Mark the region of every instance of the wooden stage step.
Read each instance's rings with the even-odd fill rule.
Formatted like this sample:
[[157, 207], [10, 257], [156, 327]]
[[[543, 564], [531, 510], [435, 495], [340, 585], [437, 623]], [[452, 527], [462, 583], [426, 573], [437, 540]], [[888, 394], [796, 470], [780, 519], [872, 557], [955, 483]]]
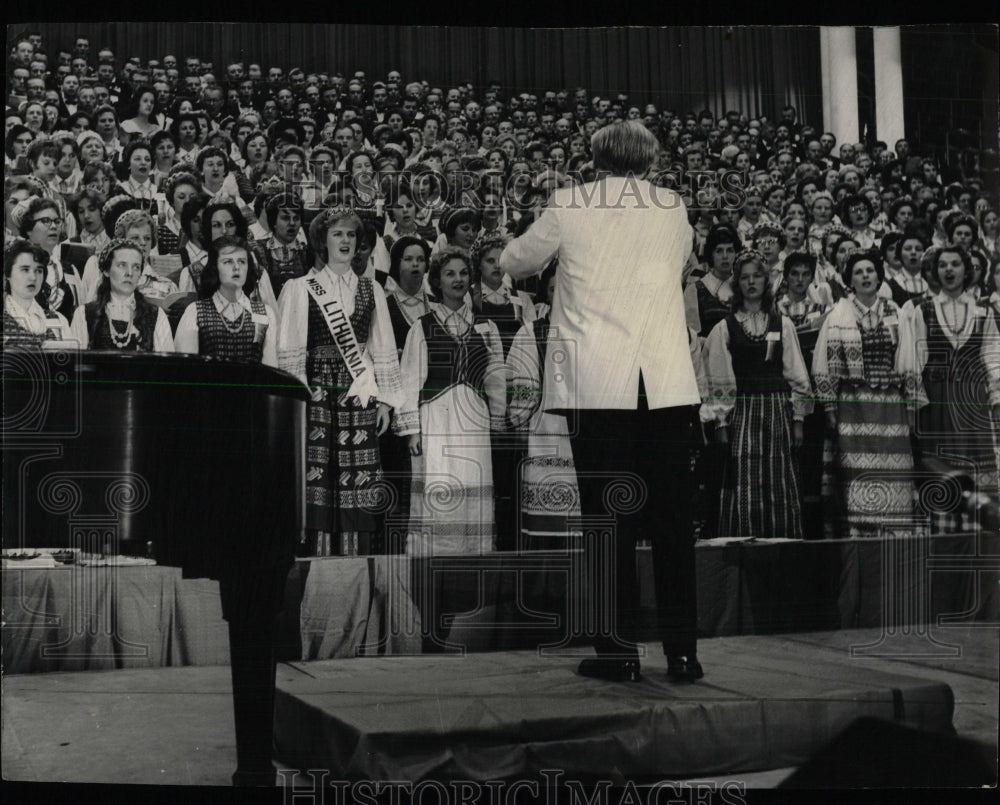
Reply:
[[631, 780], [676, 779], [790, 767], [804, 762], [859, 717], [871, 716], [945, 734], [952, 730], [954, 695], [947, 683], [884, 668], [813, 642], [761, 636], [704, 641], [699, 651], [707, 676], [693, 686], [668, 683], [664, 658], [649, 647], [640, 684], [615, 684], [581, 677], [574, 672], [581, 655], [541, 656], [531, 651], [287, 663], [279, 668], [275, 734], [277, 759], [298, 769], [329, 769], [333, 779], [418, 780], [544, 779], [544, 769], [559, 769], [569, 778], [585, 780], [611, 772]]

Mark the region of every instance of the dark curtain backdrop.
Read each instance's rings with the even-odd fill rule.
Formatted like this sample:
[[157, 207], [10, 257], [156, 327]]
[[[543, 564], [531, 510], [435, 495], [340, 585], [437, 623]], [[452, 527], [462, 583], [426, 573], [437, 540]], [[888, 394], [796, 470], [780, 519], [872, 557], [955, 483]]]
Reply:
[[[478, 87], [495, 78], [509, 91], [536, 91], [584, 86], [594, 95], [625, 91], [633, 102], [653, 102], [681, 112], [709, 109], [718, 115], [733, 107], [753, 116], [779, 117], [782, 105], [796, 105], [801, 120], [820, 126], [822, 111], [818, 27], [711, 27], [550, 29], [332, 25], [293, 23], [192, 23], [39, 23], [49, 53], [61, 47], [71, 47], [77, 33], [89, 35], [93, 57], [103, 43], [113, 48], [119, 60], [134, 55], [144, 59], [188, 53], [212, 61], [218, 73], [230, 59], [314, 70], [350, 72], [360, 69], [380, 78], [393, 67], [402, 71], [405, 80], [418, 77], [441, 87], [460, 80], [471, 80]], [[8, 29], [8, 37], [17, 35], [20, 25]]]

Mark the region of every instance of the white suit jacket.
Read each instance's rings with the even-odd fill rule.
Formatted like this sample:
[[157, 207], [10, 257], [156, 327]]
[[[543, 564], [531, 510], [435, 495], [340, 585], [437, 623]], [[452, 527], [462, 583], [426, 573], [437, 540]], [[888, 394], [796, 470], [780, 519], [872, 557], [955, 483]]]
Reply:
[[558, 253], [559, 260], [553, 304], [544, 375], [543, 404], [546, 409], [637, 409], [639, 376], [641, 370], [650, 409], [699, 404], [700, 397], [690, 354], [682, 290], [682, 271], [692, 249], [692, 231], [683, 201], [676, 193], [633, 177], [608, 177], [592, 183], [556, 190], [544, 212], [523, 236], [508, 244], [501, 256], [501, 269], [518, 279], [538, 273]]

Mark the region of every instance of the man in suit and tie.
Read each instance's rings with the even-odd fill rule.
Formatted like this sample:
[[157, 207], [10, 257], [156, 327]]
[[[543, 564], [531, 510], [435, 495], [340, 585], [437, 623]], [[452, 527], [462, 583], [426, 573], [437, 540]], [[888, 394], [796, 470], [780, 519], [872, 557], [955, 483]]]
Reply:
[[546, 410], [568, 416], [585, 533], [585, 592], [608, 624], [594, 637], [597, 658], [584, 660], [578, 668], [581, 675], [622, 682], [641, 680], [637, 638], [638, 592], [635, 547], [640, 530], [652, 539], [658, 618], [670, 681], [693, 681], [704, 676], [696, 655], [696, 609], [694, 547], [690, 512], [692, 452], [701, 446], [696, 414], [700, 399], [685, 320], [681, 275], [692, 248], [692, 231], [681, 196], [642, 179], [657, 160], [658, 140], [639, 120], [599, 128], [591, 141], [597, 181], [556, 190], [536, 222], [501, 253], [500, 267], [517, 280], [539, 273], [557, 253], [559, 261], [545, 361], [542, 404]]

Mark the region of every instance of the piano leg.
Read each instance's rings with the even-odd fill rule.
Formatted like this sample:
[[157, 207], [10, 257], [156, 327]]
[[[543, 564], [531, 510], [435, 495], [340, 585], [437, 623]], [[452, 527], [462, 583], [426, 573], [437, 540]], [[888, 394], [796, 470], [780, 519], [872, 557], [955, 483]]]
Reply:
[[238, 766], [233, 778], [233, 786], [276, 786], [276, 773], [272, 762], [276, 663], [274, 647], [275, 631], [274, 622], [264, 618], [252, 621], [229, 622], [230, 653]]

